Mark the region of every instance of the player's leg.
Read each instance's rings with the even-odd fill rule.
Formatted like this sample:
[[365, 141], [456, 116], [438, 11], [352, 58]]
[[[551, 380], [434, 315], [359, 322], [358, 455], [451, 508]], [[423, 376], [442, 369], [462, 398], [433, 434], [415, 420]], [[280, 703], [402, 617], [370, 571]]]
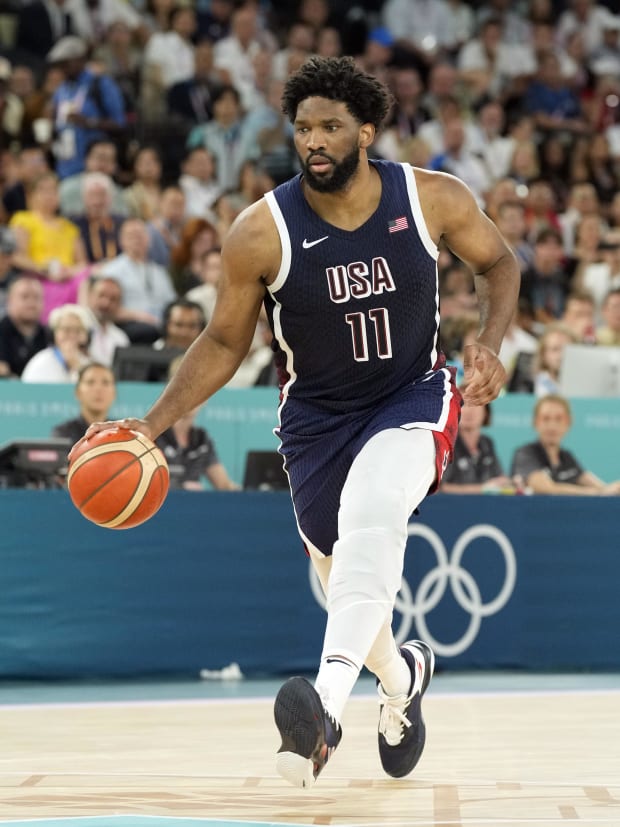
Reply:
[[409, 690], [411, 672], [397, 648], [391, 633], [392, 610], [401, 583], [409, 517], [426, 495], [435, 478], [435, 445], [432, 432], [420, 429], [388, 429], [373, 436], [354, 460], [342, 492], [339, 514], [339, 539], [334, 545], [327, 597], [328, 616], [322, 656], [316, 686], [326, 708], [338, 721], [363, 664], [368, 660], [396, 693]]
[[[432, 433], [416, 430], [390, 429], [373, 436], [354, 460], [342, 491], [339, 515], [339, 538], [334, 546], [332, 570], [329, 561], [311, 555], [324, 588], [328, 580], [328, 619], [321, 665], [314, 688], [304, 678], [292, 678], [284, 684], [277, 696], [274, 709], [276, 722], [282, 737], [277, 763], [278, 772], [293, 784], [302, 787], [311, 786], [341, 739], [340, 717], [360, 670], [380, 631], [390, 626], [393, 604], [401, 582], [408, 518], [427, 493], [435, 474], [435, 449]], [[394, 657], [409, 687], [411, 674], [400, 655], [395, 652]]]

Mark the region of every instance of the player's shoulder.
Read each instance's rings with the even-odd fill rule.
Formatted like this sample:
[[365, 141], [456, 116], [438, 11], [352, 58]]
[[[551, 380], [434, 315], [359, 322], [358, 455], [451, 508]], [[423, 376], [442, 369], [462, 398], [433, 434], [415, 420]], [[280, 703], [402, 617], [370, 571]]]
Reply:
[[259, 272], [262, 276], [274, 269], [277, 271], [281, 254], [279, 235], [271, 212], [264, 197], [247, 207], [237, 216], [227, 233], [222, 246], [222, 252], [225, 259], [238, 266], [245, 267], [249, 273]]

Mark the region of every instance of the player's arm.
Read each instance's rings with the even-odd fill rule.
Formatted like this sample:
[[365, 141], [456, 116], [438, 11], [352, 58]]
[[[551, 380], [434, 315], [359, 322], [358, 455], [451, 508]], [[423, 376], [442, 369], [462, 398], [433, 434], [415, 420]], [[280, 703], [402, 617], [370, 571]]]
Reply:
[[515, 257], [495, 225], [480, 209], [472, 193], [461, 181], [450, 175], [416, 170], [416, 178], [419, 183], [422, 208], [429, 231], [436, 242], [443, 239], [451, 251], [473, 270], [480, 315], [480, 328], [477, 343], [466, 348], [464, 360], [467, 385], [464, 395], [470, 404], [484, 404], [497, 396], [506, 380], [505, 372], [497, 357], [502, 340], [515, 311], [519, 293], [520, 273]]
[[[279, 237], [267, 206], [263, 200], [246, 209], [236, 220], [229, 232], [222, 247], [222, 270], [214, 312], [208, 325], [188, 350], [173, 377], [143, 419], [124, 419], [112, 424], [139, 430], [154, 439], [186, 413], [202, 404], [226, 383], [234, 374], [248, 351], [253, 338], [267, 283], [273, 278], [279, 267], [281, 251]], [[88, 429], [86, 437], [108, 426], [112, 423], [96, 423]]]

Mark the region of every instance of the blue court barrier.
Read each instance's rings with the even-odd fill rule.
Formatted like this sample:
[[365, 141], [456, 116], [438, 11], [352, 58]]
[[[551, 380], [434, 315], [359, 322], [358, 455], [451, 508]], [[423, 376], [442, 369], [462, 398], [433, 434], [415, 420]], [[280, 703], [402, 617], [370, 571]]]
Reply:
[[[277, 422], [278, 389], [262, 388], [222, 389], [198, 412], [197, 423], [208, 430], [215, 441], [220, 458], [235, 481], [242, 482], [247, 452], [253, 450], [276, 450], [278, 442], [272, 431]], [[0, 445], [18, 438], [48, 437], [54, 425], [77, 415], [78, 407], [70, 384], [24, 384], [18, 381], [0, 380]], [[571, 401], [573, 412], [573, 425], [566, 441], [566, 447], [577, 455], [583, 465], [603, 479], [610, 481], [620, 477], [620, 398], [597, 399], [577, 398]], [[508, 394], [493, 403], [492, 426], [486, 431], [495, 441], [497, 452], [507, 472], [515, 448], [536, 438], [531, 425], [534, 397], [526, 394]], [[118, 397], [111, 414], [114, 418], [141, 416], [163, 388], [158, 384], [121, 382], [118, 386]]]
[[[247, 676], [314, 672], [320, 655], [325, 616], [296, 529], [290, 499], [285, 492], [207, 493], [171, 492], [160, 511], [146, 524], [124, 532], [101, 529], [80, 517], [65, 491], [5, 491], [0, 492], [0, 676], [6, 678], [75, 678], [195, 675], [203, 668], [217, 670], [235, 661]], [[433, 643], [441, 669], [619, 670], [620, 576], [617, 498], [460, 496], [440, 494], [428, 499], [411, 522], [404, 577], [393, 623], [400, 640], [419, 636]]]

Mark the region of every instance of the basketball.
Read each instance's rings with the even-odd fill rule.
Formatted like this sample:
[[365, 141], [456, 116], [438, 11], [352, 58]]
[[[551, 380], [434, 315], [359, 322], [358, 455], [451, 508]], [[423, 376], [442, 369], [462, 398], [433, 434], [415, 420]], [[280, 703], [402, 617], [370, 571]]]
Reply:
[[83, 442], [71, 458], [67, 480], [68, 489], [73, 503], [84, 517], [102, 527], [114, 529], [127, 529], [143, 523], [155, 514], [163, 503], [169, 489], [169, 472], [165, 457], [153, 441], [139, 432], [126, 429], [111, 428], [97, 433]]

